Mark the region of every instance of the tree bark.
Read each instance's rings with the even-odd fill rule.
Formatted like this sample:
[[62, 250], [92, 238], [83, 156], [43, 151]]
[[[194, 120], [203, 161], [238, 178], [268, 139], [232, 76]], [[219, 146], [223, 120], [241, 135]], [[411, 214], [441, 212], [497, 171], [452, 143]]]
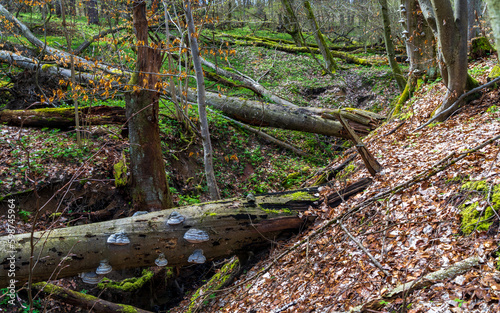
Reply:
[[[187, 258], [197, 249], [202, 249], [207, 260], [223, 258], [237, 253], [267, 246], [271, 241], [304, 227], [311, 220], [306, 217], [299, 217], [299, 212], [317, 205], [319, 198], [313, 194], [318, 190], [313, 188], [309, 191], [305, 190], [285, 193], [256, 196], [254, 202], [241, 198], [235, 198], [174, 209], [165, 210], [128, 218], [33, 233], [36, 244], [34, 254], [36, 262], [33, 272], [33, 282], [72, 276], [84, 272], [95, 271], [101, 260], [107, 259], [114, 270], [155, 265], [154, 261], [161, 253], [165, 253], [169, 266], [181, 266], [190, 264]], [[28, 279], [30, 251], [29, 246], [30, 233], [0, 237], [0, 248], [5, 249], [0, 260], [3, 269], [0, 273], [0, 289], [9, 283], [8, 272], [11, 262], [8, 258], [12, 252], [15, 256], [15, 279], [24, 282]], [[208, 241], [197, 243], [190, 243], [183, 238], [187, 231], [194, 228], [204, 231], [209, 237]], [[121, 231], [125, 233], [131, 243], [121, 246], [107, 244], [109, 236]], [[166, 224], [173, 211], [177, 211], [185, 217], [184, 223], [177, 225]], [[12, 247], [10, 240], [15, 240]]]
[[[44, 127], [64, 129], [75, 126], [75, 118], [74, 109], [70, 108], [47, 108], [45, 109], [23, 110], [4, 110], [0, 111], [0, 123], [12, 126], [37, 127]], [[122, 124], [126, 123], [125, 112], [124, 108], [116, 107], [99, 106], [95, 107], [87, 107], [79, 108], [79, 113], [80, 117], [86, 124], [91, 125]]]
[[309, 1], [304, 1], [304, 6], [307, 12], [307, 18], [310, 24], [317, 44], [325, 62], [325, 66], [327, 70], [334, 74], [338, 67], [333, 58], [332, 52], [328, 48], [325, 40], [320, 30], [313, 11]]
[[134, 307], [130, 305], [119, 304], [100, 299], [91, 295], [85, 294], [65, 288], [57, 286], [56, 285], [44, 282], [41, 282], [33, 285], [34, 288], [41, 291], [62, 302], [88, 310], [94, 313], [108, 313], [113, 312], [120, 313], [125, 312], [148, 313], [153, 313], [149, 311]]
[[[455, 4], [455, 12], [450, 1], [451, 0], [419, 0], [420, 6], [429, 25], [431, 27], [438, 42], [439, 62], [441, 74], [443, 81], [447, 87], [447, 92], [444, 98], [441, 106], [437, 109], [436, 114], [444, 111], [453, 104], [458, 97], [466, 91], [467, 85], [467, 67], [468, 63], [467, 58], [467, 11], [467, 0], [457, 0]], [[453, 112], [447, 112], [449, 113], [440, 115], [439, 121], [443, 121], [449, 117]]]
[[468, 0], [468, 39], [469, 43], [474, 38], [479, 36], [479, 22], [478, 20], [481, 16], [481, 1], [479, 0]]
[[384, 38], [387, 56], [390, 65], [393, 73], [394, 78], [396, 81], [401, 93], [405, 89], [406, 81], [402, 72], [397, 62], [395, 52], [394, 45], [392, 39], [392, 35], [389, 15], [388, 10], [387, 0], [379, 0], [379, 4], [380, 4], [384, 28]]
[[430, 78], [434, 79], [438, 74], [436, 49], [435, 48], [436, 41], [434, 37], [433, 31], [429, 26], [424, 16], [417, 0], [403, 0], [402, 2], [404, 5], [406, 12], [401, 14], [404, 21], [405, 21], [404, 26], [407, 33], [405, 39], [407, 54], [410, 61], [410, 72], [416, 76], [420, 76], [426, 73]]
[[88, 24], [91, 25], [89, 24], [99, 25], [99, 15], [97, 1], [95, 0], [87, 0], [86, 3], [87, 16], [88, 20]]
[[284, 24], [286, 32], [292, 37], [295, 42], [297, 46], [302, 47], [305, 45], [305, 41], [303, 37], [299, 23], [292, 6], [291, 0], [281, 0], [283, 7], [285, 11], [285, 16], [284, 18], [285, 22]]
[[130, 84], [133, 85], [134, 90], [125, 94], [126, 104], [126, 114], [128, 121], [130, 150], [131, 190], [134, 206], [138, 210], [159, 210], [172, 207], [172, 202], [167, 181], [160, 140], [158, 123], [159, 99], [160, 95], [157, 89], [158, 77], [154, 74], [159, 72], [162, 64], [162, 55], [160, 51], [149, 46], [148, 41], [148, 22], [146, 16], [146, 3], [142, 0], [134, 0], [133, 5], [133, 18], [137, 41], [137, 53], [136, 72], [131, 79]]
[[486, 1], [488, 5], [488, 11], [492, 27], [493, 32], [495, 39], [496, 47], [497, 51], [500, 51], [500, 0], [486, 0]]
[[204, 166], [207, 183], [211, 200], [220, 200], [220, 195], [215, 177], [213, 166], [213, 152], [210, 137], [209, 127], [207, 117], [205, 98], [205, 89], [204, 80], [199, 51], [198, 43], [196, 38], [199, 34], [196, 34], [191, 8], [190, 0], [184, 0], [184, 5], [188, 26], [188, 32], [191, 48], [191, 53], [196, 76], [197, 88], [197, 99], [199, 116], [201, 128], [201, 133], [204, 155]]

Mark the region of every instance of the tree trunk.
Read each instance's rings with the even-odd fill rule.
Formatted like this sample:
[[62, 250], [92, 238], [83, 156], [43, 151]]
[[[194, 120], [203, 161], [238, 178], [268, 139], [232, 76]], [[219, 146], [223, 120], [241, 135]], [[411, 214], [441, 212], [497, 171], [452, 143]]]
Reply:
[[398, 85], [400, 92], [404, 90], [406, 83], [404, 76], [397, 62], [395, 52], [394, 45], [392, 39], [392, 35], [389, 15], [388, 10], [387, 0], [379, 0], [382, 16], [384, 28], [384, 38], [388, 60], [392, 70], [394, 78]]
[[482, 14], [481, 13], [481, 1], [479, 0], [468, 0], [468, 39], [469, 43], [474, 38], [478, 37], [480, 29], [479, 25], [479, 21], [478, 21]]
[[295, 42], [297, 46], [302, 47], [305, 45], [305, 41], [303, 37], [299, 23], [292, 6], [291, 0], [281, 0], [283, 7], [285, 11], [284, 22], [284, 26], [287, 33], [292, 37]]
[[325, 66], [327, 70], [334, 74], [338, 67], [334, 60], [331, 52], [328, 48], [325, 41], [323, 35], [320, 30], [313, 11], [309, 1], [304, 1], [304, 6], [307, 12], [307, 17], [310, 23], [316, 42], [322, 55], [325, 62]]
[[433, 31], [427, 23], [417, 0], [403, 0], [402, 2], [407, 13], [402, 13], [402, 18], [405, 22], [403, 26], [408, 33], [404, 33], [406, 45], [407, 54], [410, 61], [410, 73], [411, 73], [418, 77], [426, 73], [430, 78], [434, 79], [437, 75], [437, 58], [435, 46], [435, 41]]
[[488, 5], [488, 11], [492, 27], [493, 32], [495, 39], [495, 41], [497, 52], [500, 51], [500, 0], [486, 0], [486, 1]]
[[[439, 62], [442, 77], [444, 82], [447, 87], [447, 92], [440, 107], [436, 110], [435, 114], [438, 115], [452, 105], [458, 97], [466, 91], [468, 74], [467, 69], [468, 62], [467, 59], [467, 11], [467, 0], [457, 0], [455, 4], [455, 13], [450, 0], [419, 0], [420, 6], [429, 25], [431, 27], [438, 42]], [[438, 121], [443, 121], [454, 112], [450, 112], [440, 115]]]
[[136, 72], [131, 79], [130, 83], [134, 86], [134, 90], [125, 94], [126, 104], [126, 114], [128, 121], [131, 165], [131, 190], [135, 208], [139, 210], [159, 210], [172, 207], [172, 202], [167, 181], [161, 146], [158, 123], [159, 101], [160, 94], [157, 90], [158, 77], [154, 73], [158, 73], [162, 63], [162, 52], [148, 46], [148, 22], [146, 16], [146, 3], [141, 0], [134, 0], [133, 18], [137, 41], [137, 53]]
[[188, 26], [188, 32], [191, 48], [191, 53], [196, 76], [197, 88], [197, 99], [199, 116], [201, 128], [201, 133], [204, 155], [204, 166], [207, 183], [211, 200], [219, 200], [220, 196], [215, 177], [213, 166], [213, 155], [206, 109], [205, 98], [205, 89], [203, 73], [203, 69], [202, 69], [197, 38], [198, 34], [196, 34], [193, 18], [191, 11], [191, 0], [184, 0], [184, 5]]
[[87, 0], [86, 3], [87, 16], [88, 20], [88, 24], [91, 25], [89, 24], [99, 25], [99, 15], [97, 1], [95, 0]]

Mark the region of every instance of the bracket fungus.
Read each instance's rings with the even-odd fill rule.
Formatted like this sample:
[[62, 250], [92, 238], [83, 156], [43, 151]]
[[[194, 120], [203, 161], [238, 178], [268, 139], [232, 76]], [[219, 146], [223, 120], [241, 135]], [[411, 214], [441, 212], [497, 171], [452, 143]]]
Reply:
[[111, 272], [112, 270], [112, 268], [108, 261], [109, 260], [102, 260], [100, 263], [99, 267], [96, 270], [96, 274], [101, 275], [107, 274]]
[[202, 264], [205, 263], [206, 259], [206, 258], [203, 254], [203, 250], [199, 249], [197, 249], [189, 256], [188, 261], [190, 263]]
[[94, 285], [99, 283], [102, 278], [94, 272], [84, 272], [86, 273], [81, 273], [79, 276], [81, 277], [83, 282], [87, 284], [91, 284]]
[[209, 240], [209, 236], [205, 231], [193, 228], [191, 228], [185, 233], [183, 238], [187, 241], [191, 243], [200, 243], [205, 242]]
[[164, 254], [162, 253], [161, 252], [156, 260], [155, 259], [155, 264], [158, 266], [162, 267], [167, 265], [168, 263], [168, 262]]
[[170, 225], [177, 225], [183, 223], [185, 219], [185, 217], [181, 215], [181, 214], [176, 211], [173, 211], [170, 215], [167, 221], [167, 224]]
[[108, 237], [107, 242], [108, 244], [117, 245], [126, 245], [130, 243], [130, 241], [126, 234], [122, 231], [113, 234]]
[[133, 217], [143, 215], [149, 213], [148, 211], [138, 211], [136, 212], [132, 215]]

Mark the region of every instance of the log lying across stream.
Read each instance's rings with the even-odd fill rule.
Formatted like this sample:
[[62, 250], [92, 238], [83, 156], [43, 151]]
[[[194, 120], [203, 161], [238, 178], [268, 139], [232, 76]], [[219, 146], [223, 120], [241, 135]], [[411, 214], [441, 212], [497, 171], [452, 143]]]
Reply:
[[[33, 282], [73, 276], [79, 273], [95, 271], [102, 260], [108, 260], [113, 270], [149, 266], [154, 266], [161, 253], [165, 255], [169, 266], [181, 266], [191, 264], [195, 251], [201, 252], [208, 261], [254, 250], [260, 249], [280, 239], [284, 239], [303, 228], [313, 221], [314, 217], [302, 213], [310, 207], [317, 207], [321, 201], [317, 193], [317, 187], [298, 191], [264, 195], [247, 198], [235, 198], [149, 213], [132, 217], [85, 225], [55, 229], [48, 231], [34, 233], [34, 267], [32, 276]], [[30, 233], [0, 237], [0, 288], [6, 287], [13, 278], [20, 283], [27, 281], [29, 274], [30, 244]], [[338, 192], [346, 198], [363, 190], [371, 183], [371, 179], [364, 179]], [[185, 219], [180, 223], [181, 218], [173, 219], [174, 211], [179, 213]], [[337, 199], [325, 199], [332, 204]], [[116, 242], [117, 237], [124, 239]]]

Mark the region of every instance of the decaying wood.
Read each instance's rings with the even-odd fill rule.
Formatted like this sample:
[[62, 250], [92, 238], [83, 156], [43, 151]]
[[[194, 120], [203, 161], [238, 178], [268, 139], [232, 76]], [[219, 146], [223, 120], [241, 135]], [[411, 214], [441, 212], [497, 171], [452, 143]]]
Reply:
[[110, 34], [112, 34], [120, 31], [126, 29], [126, 27], [115, 27], [117, 28], [112, 28], [101, 32], [97, 34], [88, 40], [84, 41], [80, 46], [75, 49], [74, 53], [77, 55], [90, 46], [93, 42]]
[[[66, 128], [75, 126], [75, 116], [73, 108], [44, 108], [46, 109], [23, 110], [6, 110], [0, 111], [0, 123], [13, 126], [45, 127], [56, 128]], [[95, 107], [84, 107], [79, 109], [81, 119], [89, 125], [122, 124], [126, 123], [125, 110], [119, 107], [97, 106]]]
[[[318, 197], [313, 195], [317, 190], [294, 192], [256, 196], [254, 201], [243, 198], [237, 198], [154, 212], [133, 217], [33, 233], [36, 244], [34, 253], [36, 264], [33, 270], [33, 282], [71, 276], [83, 272], [95, 271], [101, 260], [107, 259], [114, 270], [154, 265], [159, 253], [165, 253], [169, 266], [189, 265], [188, 258], [197, 249], [202, 249], [207, 260], [222, 258], [235, 254], [241, 250], [259, 249], [282, 236], [287, 237], [291, 232], [296, 231], [312, 220], [311, 217], [299, 217], [299, 212], [316, 205]], [[30, 251], [30, 233], [16, 235], [11, 238], [6, 236], [0, 238], [0, 249], [4, 249], [0, 263], [3, 268], [0, 274], [0, 288], [6, 286], [9, 279], [7, 275], [10, 264], [9, 255], [15, 251], [16, 280], [23, 282], [28, 278]], [[209, 236], [209, 240], [199, 243], [190, 243], [184, 237], [187, 231], [194, 228], [202, 230]], [[106, 243], [110, 236], [123, 231], [131, 243], [121, 246]], [[168, 218], [175, 210], [185, 217], [185, 221], [178, 225], [167, 225]], [[9, 240], [15, 241], [11, 247]]]
[[363, 305], [351, 309], [348, 313], [363, 312], [372, 312], [380, 309], [387, 304], [387, 301], [400, 297], [404, 294], [409, 294], [416, 290], [428, 287], [440, 281], [447, 279], [452, 279], [459, 275], [464, 274], [479, 264], [479, 257], [471, 257], [456, 263], [446, 269], [442, 269], [435, 272], [430, 273], [419, 279], [414, 280], [398, 286], [377, 299], [374, 299]]
[[33, 285], [34, 288], [56, 299], [65, 303], [85, 309], [95, 313], [122, 312], [153, 313], [149, 311], [134, 307], [130, 305], [119, 304], [111, 302], [89, 295], [78, 292], [49, 283], [41, 282]]
[[366, 167], [371, 175], [374, 176], [382, 170], [382, 167], [369, 151], [350, 126], [348, 122], [345, 120], [340, 112], [336, 112], [335, 115], [342, 125], [347, 132], [350, 139], [355, 145]]

